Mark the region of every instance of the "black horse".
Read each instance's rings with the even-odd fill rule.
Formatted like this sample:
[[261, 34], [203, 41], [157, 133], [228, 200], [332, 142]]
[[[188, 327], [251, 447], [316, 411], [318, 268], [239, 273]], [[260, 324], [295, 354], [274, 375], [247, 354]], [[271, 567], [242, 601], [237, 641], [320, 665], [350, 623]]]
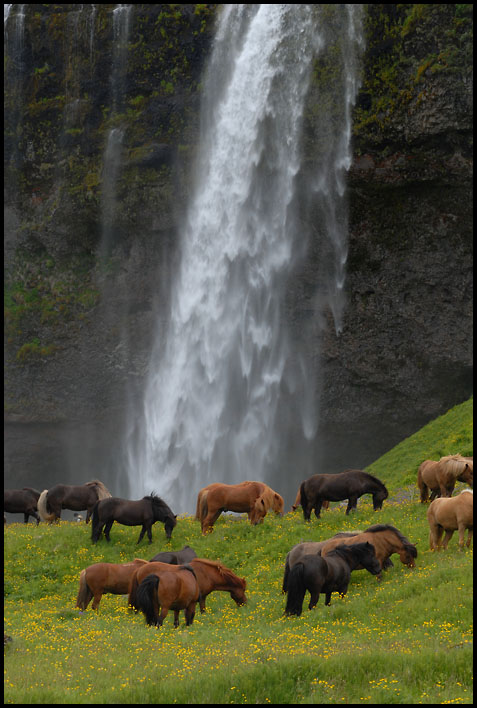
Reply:
[[24, 513], [24, 523], [28, 523], [29, 516], [35, 517], [37, 525], [40, 523], [40, 518], [37, 512], [37, 503], [40, 496], [40, 492], [32, 488], [26, 487], [22, 489], [8, 489], [4, 490], [4, 512], [15, 513]]
[[161, 562], [176, 565], [180, 565], [185, 564], [197, 557], [196, 553], [190, 546], [186, 545], [179, 551], [166, 551], [160, 552], [153, 557], [149, 562]]
[[388, 496], [388, 492], [384, 484], [377, 478], [363, 471], [350, 469], [338, 474], [315, 474], [303, 482], [300, 487], [301, 502], [305, 521], [310, 520], [311, 511], [314, 507], [316, 517], [319, 518], [322, 505], [325, 500], [334, 501], [340, 501], [348, 499], [347, 514], [352, 510], [356, 509], [358, 498], [367, 493], [372, 494], [374, 511], [382, 508], [383, 502]]
[[351, 572], [360, 566], [377, 576], [381, 570], [381, 565], [376, 556], [374, 546], [368, 542], [351, 545], [340, 545], [323, 557], [317, 554], [306, 555], [292, 567], [288, 577], [288, 592], [285, 615], [301, 615], [306, 590], [310, 592], [309, 610], [315, 607], [318, 601], [320, 593], [325, 593], [325, 605], [330, 605], [331, 596], [332, 592], [338, 592], [342, 597], [346, 594], [350, 580]]
[[38, 502], [38, 510], [42, 520], [49, 523], [58, 522], [61, 517], [61, 513], [62, 509], [69, 509], [77, 512], [87, 510], [85, 523], [89, 522], [94, 507], [98, 500], [106, 498], [111, 498], [111, 494], [104, 484], [98, 480], [94, 480], [81, 485], [72, 485], [58, 484], [48, 490], [44, 490], [40, 495]]
[[109, 534], [114, 521], [130, 526], [135, 525], [143, 525], [137, 543], [141, 541], [146, 531], [150, 544], [152, 540], [151, 526], [157, 521], [163, 522], [167, 539], [171, 538], [172, 531], [177, 522], [176, 517], [166, 503], [159, 497], [153, 494], [143, 497], [143, 499], [134, 501], [113, 497], [98, 501], [93, 510], [92, 519], [92, 542], [97, 543], [103, 531], [107, 541], [111, 541]]

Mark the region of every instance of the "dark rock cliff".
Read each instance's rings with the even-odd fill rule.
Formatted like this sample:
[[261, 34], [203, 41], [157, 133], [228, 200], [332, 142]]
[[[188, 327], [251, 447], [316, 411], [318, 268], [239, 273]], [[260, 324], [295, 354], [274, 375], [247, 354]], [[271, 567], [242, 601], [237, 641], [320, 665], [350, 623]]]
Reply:
[[[115, 38], [114, 5], [15, 5], [6, 27], [5, 116], [5, 485], [49, 487], [56, 482], [101, 478], [118, 493], [127, 494], [125, 471], [118, 462], [129, 402], [139, 398], [148, 362], [154, 320], [166, 306], [176, 253], [176, 237], [188, 192], [189, 169], [197, 144], [201, 75], [210, 47], [216, 5], [133, 5], [127, 49]], [[364, 466], [426, 422], [472, 395], [472, 5], [366, 5], [363, 79], [354, 114], [354, 159], [349, 178], [350, 226], [344, 328], [338, 336], [327, 313], [315, 326], [316, 338], [310, 343], [322, 374], [315, 384], [321, 419], [317, 452], [321, 471]], [[290, 287], [290, 321], [293, 328], [316, 311], [317, 250], [311, 242], [307, 262]], [[116, 177], [112, 191], [102, 168], [109, 158]], [[14, 12], [24, 6], [24, 19]]]

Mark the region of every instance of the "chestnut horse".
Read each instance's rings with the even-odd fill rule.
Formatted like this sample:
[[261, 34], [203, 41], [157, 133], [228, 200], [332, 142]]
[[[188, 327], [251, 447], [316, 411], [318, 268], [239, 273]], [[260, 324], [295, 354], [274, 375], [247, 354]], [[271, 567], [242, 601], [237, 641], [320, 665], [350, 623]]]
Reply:
[[141, 559], [134, 559], [134, 561], [121, 564], [107, 563], [96, 563], [82, 570], [80, 574], [80, 580], [76, 606], [84, 611], [93, 597], [92, 609], [96, 610], [104, 593], [121, 594], [128, 594], [131, 577], [138, 567], [143, 565], [147, 565], [148, 561]]
[[426, 460], [419, 466], [417, 478], [417, 484], [420, 491], [420, 499], [421, 503], [427, 502], [429, 490], [431, 490], [430, 502], [431, 502], [437, 497], [451, 497], [455, 487], [456, 481], [466, 482], [469, 486], [473, 486], [473, 458], [467, 458], [457, 454], [443, 457], [437, 462], [430, 460]]
[[[170, 608], [174, 611], [174, 628], [179, 626], [179, 611], [185, 610], [186, 625], [192, 624], [195, 614], [195, 607], [200, 595], [199, 587], [193, 569], [188, 565], [176, 566], [169, 566], [169, 571], [164, 572], [159, 575], [152, 573], [147, 576], [138, 587], [136, 597], [137, 609], [143, 612], [148, 625], [162, 626], [164, 619], [167, 615]], [[174, 567], [177, 573], [170, 571]]]
[[[287, 581], [290, 570], [293, 566], [303, 555], [313, 553], [325, 556], [338, 545], [351, 545], [368, 541], [373, 545], [382, 569], [386, 570], [392, 563], [389, 559], [394, 553], [398, 553], [403, 564], [411, 568], [415, 567], [415, 559], [417, 555], [417, 549], [395, 526], [384, 524], [377, 524], [369, 527], [363, 532], [357, 532], [339, 533], [329, 539], [318, 542], [307, 542], [295, 545], [287, 555], [282, 590], [286, 591]], [[381, 580], [382, 576], [380, 572], [376, 579]]]
[[70, 485], [58, 484], [48, 490], [44, 490], [40, 495], [38, 502], [38, 511], [42, 520], [49, 523], [58, 521], [61, 517], [61, 510], [66, 509], [77, 511], [82, 511], [87, 510], [85, 523], [89, 522], [95, 504], [100, 500], [111, 497], [110, 493], [103, 483], [96, 480], [80, 485]]
[[324, 501], [340, 501], [348, 499], [346, 514], [356, 509], [358, 498], [367, 493], [372, 494], [373, 500], [373, 507], [375, 511], [381, 509], [384, 501], [388, 496], [388, 492], [384, 484], [378, 479], [370, 474], [360, 470], [349, 469], [337, 474], [315, 474], [303, 482], [300, 487], [301, 502], [305, 521], [309, 521], [313, 507], [316, 518], [320, 518], [320, 512]]
[[40, 492], [32, 488], [26, 487], [22, 489], [8, 489], [4, 490], [4, 511], [11, 513], [24, 513], [24, 523], [27, 523], [30, 515], [35, 518], [38, 526], [40, 518], [37, 512], [37, 504], [40, 496]]
[[284, 506], [284, 501], [282, 497], [267, 485], [261, 482], [246, 481], [235, 485], [230, 485], [222, 483], [213, 483], [199, 490], [196, 509], [196, 517], [201, 523], [202, 534], [204, 535], [211, 531], [213, 525], [223, 511], [246, 512], [252, 525], [260, 523], [270, 509], [279, 514], [283, 514]]
[[363, 567], [376, 575], [381, 571], [381, 565], [376, 557], [375, 550], [372, 544], [364, 542], [353, 545], [339, 545], [324, 558], [318, 554], [311, 554], [303, 556], [293, 567], [288, 578], [288, 593], [285, 614], [290, 615], [301, 615], [304, 597], [307, 589], [310, 593], [309, 610], [315, 607], [318, 601], [320, 593], [325, 593], [325, 605], [329, 605], [332, 592], [338, 592], [342, 596], [346, 595], [352, 571]]
[[[201, 591], [200, 604], [200, 611], [205, 613], [205, 602], [207, 595], [216, 590], [229, 592], [231, 597], [239, 607], [248, 601], [245, 594], [246, 586], [245, 579], [239, 577], [228, 568], [218, 561], [199, 558], [194, 558], [187, 564], [193, 568]], [[159, 562], [150, 562], [147, 567], [137, 568], [131, 578], [129, 593], [128, 604], [138, 610], [136, 599], [137, 588], [145, 577], [152, 572], [160, 574], [166, 571], [175, 571], [182, 566], [173, 566]]]
[[445, 550], [454, 532], [458, 529], [459, 535], [459, 544], [460, 548], [464, 548], [465, 538], [465, 530], [468, 529], [467, 548], [471, 544], [473, 532], [473, 490], [464, 489], [461, 493], [454, 497], [448, 498], [439, 498], [432, 501], [427, 511], [427, 517], [430, 529], [430, 549], [440, 551], [442, 536], [445, 530], [445, 536], [441, 547]]

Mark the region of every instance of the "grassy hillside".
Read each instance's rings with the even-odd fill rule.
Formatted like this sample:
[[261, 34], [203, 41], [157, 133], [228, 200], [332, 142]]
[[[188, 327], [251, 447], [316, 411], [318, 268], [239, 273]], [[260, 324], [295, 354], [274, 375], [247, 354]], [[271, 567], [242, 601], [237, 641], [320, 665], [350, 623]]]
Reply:
[[[455, 535], [446, 553], [429, 552], [426, 509], [414, 491], [416, 466], [424, 459], [450, 452], [472, 453], [472, 400], [428, 425], [368, 468], [388, 485], [391, 495], [380, 512], [373, 512], [370, 496], [359, 499], [357, 512], [349, 518], [339, 503], [306, 525], [300, 509], [281, 518], [269, 515], [261, 526], [251, 527], [244, 517], [222, 516], [209, 536], [201, 537], [199, 525], [192, 517], [181, 517], [169, 544], [160, 523], [153, 528], [153, 543], [136, 546], [139, 528], [113, 525], [109, 546], [104, 540], [92, 547], [89, 526], [63, 521], [58, 526], [11, 524], [5, 528], [5, 633], [12, 637], [5, 651], [5, 703], [22, 703], [472, 703], [472, 549], [459, 550]], [[150, 558], [160, 550], [181, 548], [185, 543], [193, 547], [200, 556], [219, 559], [247, 580], [248, 605], [238, 608], [227, 593], [214, 592], [207, 598], [207, 613], [197, 614], [192, 626], [174, 629], [172, 613], [160, 629], [145, 626], [143, 615], [130, 613], [124, 596], [105, 595], [97, 612], [75, 610], [80, 569], [98, 561], [123, 562], [134, 557]], [[366, 571], [354, 571], [347, 595], [341, 599], [334, 593], [329, 608], [322, 597], [313, 612], [305, 608], [301, 617], [283, 617], [285, 598], [281, 592], [284, 559], [291, 546], [304, 540], [320, 540], [342, 530], [362, 529], [375, 522], [394, 524], [419, 548], [416, 569], [405, 568], [396, 555], [381, 584]]]

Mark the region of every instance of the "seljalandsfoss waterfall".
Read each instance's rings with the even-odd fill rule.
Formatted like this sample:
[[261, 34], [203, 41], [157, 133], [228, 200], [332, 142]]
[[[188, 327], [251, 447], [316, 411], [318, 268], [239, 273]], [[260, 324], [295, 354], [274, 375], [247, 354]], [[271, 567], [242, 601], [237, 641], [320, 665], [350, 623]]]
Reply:
[[[137, 434], [130, 438], [129, 455], [131, 494], [136, 497], [155, 489], [178, 512], [193, 513], [198, 489], [214, 481], [235, 483], [249, 479], [262, 480], [291, 497], [298, 482], [313, 472], [318, 411], [316, 396], [319, 365], [304, 345], [307, 327], [318, 327], [322, 308], [332, 312], [337, 333], [341, 328], [347, 243], [345, 179], [350, 163], [351, 108], [358, 88], [358, 61], [361, 42], [359, 5], [247, 5], [223, 5], [204, 83], [201, 116], [201, 135], [189, 201], [182, 216], [178, 268], [171, 278], [170, 311], [167, 324], [159, 327], [149, 366], [142, 411], [130, 415]], [[321, 282], [316, 283], [316, 312], [307, 323], [296, 324], [292, 335], [287, 315], [288, 293], [295, 274], [306, 258], [311, 228], [322, 251]], [[322, 147], [319, 161], [307, 161], [307, 138], [304, 127], [312, 74], [317, 61], [330, 69], [313, 88], [324, 93], [315, 127]]]

